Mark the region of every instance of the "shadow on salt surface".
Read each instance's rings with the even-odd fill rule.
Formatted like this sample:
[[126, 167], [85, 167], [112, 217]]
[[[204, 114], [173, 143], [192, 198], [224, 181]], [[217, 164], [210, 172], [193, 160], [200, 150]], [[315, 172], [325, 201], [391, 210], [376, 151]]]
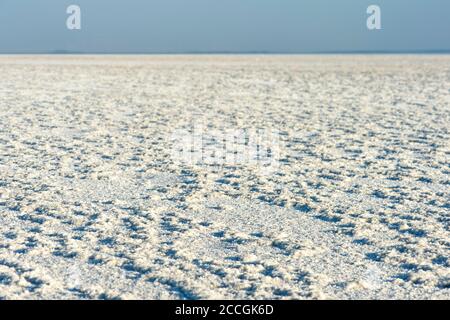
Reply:
[[[158, 255], [157, 250], [161, 243], [157, 226], [160, 215], [154, 209], [151, 213], [145, 210], [149, 208], [162, 208], [162, 204], [151, 200], [152, 190], [162, 186], [170, 186], [177, 178], [166, 174], [155, 174], [144, 179], [144, 183], [134, 175], [126, 172], [122, 175], [99, 180], [89, 179], [73, 179], [57, 178], [52, 181], [58, 185], [58, 192], [51, 192], [46, 202], [61, 204], [68, 203], [75, 204], [78, 209], [77, 214], [54, 212], [55, 208], [38, 207], [33, 214], [11, 215], [11, 219], [20, 219], [30, 225], [36, 224], [45, 225], [46, 233], [39, 229], [34, 237], [41, 243], [46, 243], [45, 247], [38, 245], [29, 252], [22, 252], [17, 267], [30, 266], [39, 275], [52, 275], [52, 278], [29, 276], [29, 288], [21, 293], [21, 297], [33, 296], [48, 297], [41, 289], [51, 287], [62, 296], [74, 296], [80, 298], [115, 298], [131, 295], [142, 298], [155, 297], [167, 298], [176, 293], [169, 293], [167, 287], [175, 289], [174, 283], [168, 280], [157, 283], [143, 282], [135, 283], [141, 278], [148, 277], [151, 269], [147, 266], [152, 264]], [[18, 285], [5, 276], [2, 281], [13, 289]], [[115, 291], [101, 289], [106, 285], [115, 287]], [[26, 272], [14, 269], [14, 273]], [[14, 267], [13, 261], [7, 265]], [[0, 272], [3, 265], [0, 261]], [[14, 238], [18, 236], [10, 234]]]
[[[294, 210], [271, 206], [242, 199], [237, 200], [224, 196], [209, 199], [208, 206], [200, 207], [187, 213], [191, 221], [202, 221], [207, 223], [202, 225], [192, 222], [189, 229], [177, 234], [177, 240], [171, 243], [172, 250], [178, 254], [180, 259], [193, 263], [202, 271], [205, 281], [222, 283], [222, 296], [230, 296], [259, 298], [281, 296], [296, 298], [308, 296], [313, 297], [332, 297], [354, 295], [362, 297], [378, 295], [381, 288], [390, 288], [395, 271], [388, 266], [375, 262], [368, 262], [365, 258], [373, 248], [368, 244], [364, 246], [353, 244], [348, 237], [328, 232], [330, 227], [327, 223], [318, 221], [305, 215], [300, 215]], [[211, 203], [221, 207], [219, 211], [210, 209]], [[248, 287], [244, 294], [238, 287]], [[336, 284], [344, 283], [344, 291]], [[258, 288], [250, 290], [254, 283]]]

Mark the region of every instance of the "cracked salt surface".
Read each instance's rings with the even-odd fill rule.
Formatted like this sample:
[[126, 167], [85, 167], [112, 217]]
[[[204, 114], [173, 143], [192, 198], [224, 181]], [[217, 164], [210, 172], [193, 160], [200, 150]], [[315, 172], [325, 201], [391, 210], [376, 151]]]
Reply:
[[[0, 57], [1, 78], [0, 89], [0, 298], [17, 299], [67, 298], [72, 299], [133, 299], [267, 298], [286, 299], [449, 298], [450, 136], [450, 58], [446, 56], [204, 56], [50, 57]], [[269, 128], [279, 132], [281, 150], [280, 162], [272, 174], [262, 174], [255, 163], [212, 165], [181, 163], [173, 159], [172, 133], [178, 129], [186, 129], [197, 122], [210, 131]]]

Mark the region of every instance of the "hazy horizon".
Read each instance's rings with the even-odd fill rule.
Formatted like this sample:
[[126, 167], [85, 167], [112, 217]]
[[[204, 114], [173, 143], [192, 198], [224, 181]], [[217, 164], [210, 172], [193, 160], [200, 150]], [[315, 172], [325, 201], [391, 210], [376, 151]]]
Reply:
[[431, 49], [429, 50], [411, 50], [405, 51], [401, 50], [397, 51], [388, 51], [390, 50], [382, 51], [316, 51], [291, 52], [273, 51], [184, 51], [172, 51], [136, 52], [129, 51], [117, 52], [85, 51], [76, 51], [56, 50], [36, 52], [17, 52], [13, 51], [9, 52], [0, 52], [0, 55], [392, 55], [450, 55], [450, 49], [439, 49], [435, 50]]
[[[77, 53], [122, 54], [242, 53], [262, 53], [301, 54], [328, 53], [450, 53], [450, 20], [447, 16], [450, 12], [450, 2], [443, 0], [398, 0], [394, 2], [385, 0], [343, 0], [338, 2], [329, 0], [248, 0], [244, 1], [232, 0], [225, 2], [206, 0], [155, 0], [151, 1], [135, 0], [99, 0], [95, 1], [79, 0], [43, 0], [38, 3], [28, 0], [0, 0], [0, 53], [9, 54]], [[367, 7], [373, 3], [381, 7], [382, 30], [368, 30], [366, 26]], [[67, 7], [73, 3], [81, 7], [81, 30], [70, 30], [66, 29]]]

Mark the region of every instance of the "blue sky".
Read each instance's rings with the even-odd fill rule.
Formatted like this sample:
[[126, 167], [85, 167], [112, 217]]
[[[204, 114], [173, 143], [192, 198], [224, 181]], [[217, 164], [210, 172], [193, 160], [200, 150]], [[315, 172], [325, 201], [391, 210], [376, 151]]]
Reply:
[[[403, 51], [450, 50], [450, 0], [444, 0], [69, 0], [0, 0], [0, 52], [50, 52], [56, 50], [87, 52], [149, 52], [284, 52], [288, 53], [354, 51]], [[82, 12], [82, 30], [72, 32], [66, 28], [66, 8], [71, 4], [80, 5]], [[382, 30], [370, 31], [366, 28], [366, 8], [372, 4], [380, 5], [382, 12]]]

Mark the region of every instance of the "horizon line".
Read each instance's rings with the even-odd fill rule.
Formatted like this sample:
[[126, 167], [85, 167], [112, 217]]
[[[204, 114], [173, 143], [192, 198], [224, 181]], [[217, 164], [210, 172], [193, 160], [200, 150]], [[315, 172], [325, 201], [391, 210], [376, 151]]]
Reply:
[[101, 51], [81, 51], [63, 50], [41, 51], [29, 51], [31, 52], [20, 51], [0, 52], [0, 55], [316, 55], [361, 54], [371, 55], [384, 54], [450, 54], [450, 49], [438, 49], [434, 50], [353, 50], [319, 51], [239, 51], [169, 51], [113, 51], [109, 52]]

